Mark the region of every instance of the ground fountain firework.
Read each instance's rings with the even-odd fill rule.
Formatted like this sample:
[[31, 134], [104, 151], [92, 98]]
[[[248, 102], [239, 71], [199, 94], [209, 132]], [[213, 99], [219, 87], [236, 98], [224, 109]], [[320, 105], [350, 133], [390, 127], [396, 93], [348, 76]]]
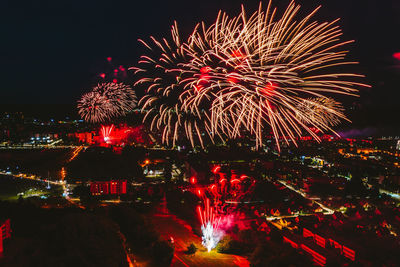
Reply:
[[224, 232], [220, 228], [221, 216], [215, 213], [212, 207], [210, 207], [210, 201], [207, 197], [204, 204], [206, 205], [203, 210], [199, 205], [198, 211], [201, 222], [202, 238], [202, 243], [204, 247], [206, 247], [208, 252], [215, 248], [223, 236]]

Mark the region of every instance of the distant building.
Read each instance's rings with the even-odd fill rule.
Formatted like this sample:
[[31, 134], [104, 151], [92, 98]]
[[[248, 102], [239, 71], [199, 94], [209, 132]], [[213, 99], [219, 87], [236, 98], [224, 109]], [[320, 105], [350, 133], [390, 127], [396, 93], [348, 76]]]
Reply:
[[90, 191], [92, 195], [117, 195], [126, 194], [127, 192], [127, 181], [125, 180], [112, 180], [110, 181], [101, 181], [91, 182], [90, 185]]
[[91, 144], [93, 143], [93, 138], [94, 132], [83, 132], [79, 133], [78, 132], [74, 133], [70, 133], [69, 132], [68, 137], [72, 138], [71, 137], [77, 138], [80, 143]]

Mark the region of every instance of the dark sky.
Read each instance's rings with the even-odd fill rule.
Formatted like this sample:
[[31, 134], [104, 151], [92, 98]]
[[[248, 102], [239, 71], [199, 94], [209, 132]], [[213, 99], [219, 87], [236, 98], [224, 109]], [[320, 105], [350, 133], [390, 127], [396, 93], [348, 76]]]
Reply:
[[[115, 65], [134, 66], [143, 49], [136, 39], [141, 38], [145, 39], [152, 35], [159, 37], [168, 36], [171, 24], [177, 20], [182, 32], [189, 32], [196, 23], [203, 20], [211, 24], [220, 8], [232, 15], [239, 13], [241, 2], [252, 12], [260, 1], [214, 0], [191, 1], [187, 0], [147, 0], [143, 1], [131, 0], [19, 0], [2, 0], [0, 4], [0, 46], [2, 54], [0, 67], [1, 79], [1, 103], [4, 108], [14, 104], [62, 104], [71, 105], [97, 81], [99, 73], [107, 71], [107, 57], [112, 57]], [[340, 23], [345, 35], [344, 39], [355, 39], [356, 43], [349, 46], [351, 57], [361, 62], [356, 71], [368, 75], [366, 82], [372, 85], [372, 89], [362, 91], [360, 99], [350, 99], [358, 105], [355, 114], [349, 114], [358, 126], [389, 127], [396, 126], [392, 119], [400, 112], [398, 103], [400, 95], [400, 61], [396, 61], [392, 56], [394, 52], [400, 51], [400, 0], [297, 0], [307, 13], [322, 3], [322, 9], [315, 18], [319, 20], [330, 20], [341, 17]], [[274, 4], [284, 8], [289, 1], [285, 0], [274, 0]]]

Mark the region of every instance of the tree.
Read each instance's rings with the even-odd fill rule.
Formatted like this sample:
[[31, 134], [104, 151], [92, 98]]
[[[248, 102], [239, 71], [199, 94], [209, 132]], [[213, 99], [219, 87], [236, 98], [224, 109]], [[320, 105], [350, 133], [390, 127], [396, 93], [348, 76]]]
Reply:
[[158, 266], [169, 266], [171, 263], [174, 253], [174, 249], [170, 243], [166, 241], [162, 240], [157, 240], [153, 245], [153, 260], [157, 265]]
[[164, 177], [167, 182], [171, 181], [172, 175], [172, 167], [170, 162], [167, 162], [164, 167], [163, 174]]
[[225, 235], [220, 241], [217, 246], [216, 248], [219, 253], [234, 254], [242, 254], [246, 252], [246, 247], [244, 243], [237, 240], [233, 238], [229, 235]]
[[196, 244], [192, 243], [187, 247], [187, 249], [185, 253], [191, 255], [191, 254], [195, 254], [198, 249], [195, 245]]

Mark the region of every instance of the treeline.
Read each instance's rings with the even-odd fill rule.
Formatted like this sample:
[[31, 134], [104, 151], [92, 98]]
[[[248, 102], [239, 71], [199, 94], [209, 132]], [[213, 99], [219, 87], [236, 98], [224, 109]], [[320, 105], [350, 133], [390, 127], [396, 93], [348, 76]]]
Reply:
[[263, 231], [259, 231], [253, 227], [253, 229], [240, 230], [236, 228], [231, 229], [223, 238], [219, 243], [216, 248], [219, 253], [233, 254], [238, 255], [244, 255], [248, 257], [251, 267], [278, 266], [311, 266], [313, 265], [309, 257], [308, 257], [303, 254], [299, 254], [300, 251], [296, 250], [289, 245], [282, 242], [282, 236], [278, 230], [274, 229], [268, 234]]
[[5, 246], [4, 257], [0, 261], [0, 266], [39, 266], [44, 267], [49, 266], [100, 266], [123, 267], [128, 266], [125, 252], [118, 231], [117, 225], [110, 219], [104, 216], [82, 211], [76, 208], [58, 209], [40, 209], [26, 201], [23, 203], [18, 203], [0, 202], [0, 214], [5, 215], [11, 219], [12, 237], [6, 241]]
[[174, 253], [174, 246], [167, 241], [163, 240], [148, 220], [141, 213], [148, 211], [148, 207], [135, 207], [122, 204], [109, 207], [96, 207], [84, 210], [74, 207], [54, 209], [47, 209], [39, 208], [28, 200], [23, 200], [18, 203], [0, 202], [0, 214], [11, 219], [12, 238], [5, 240], [4, 258], [0, 258], [0, 266], [19, 266], [64, 267], [71, 266], [128, 267], [127, 253], [132, 253], [134, 258], [138, 256], [151, 266], [170, 266]]
[[174, 253], [174, 246], [167, 241], [163, 240], [146, 218], [140, 214], [133, 208], [126, 205], [120, 205], [114, 207], [110, 210], [110, 214], [113, 219], [119, 226], [121, 231], [126, 238], [129, 246], [133, 251], [136, 254], [151, 260], [150, 264], [153, 266], [169, 266], [172, 260]]
[[103, 180], [120, 179], [137, 180], [143, 178], [143, 169], [138, 163], [138, 161], [143, 160], [145, 153], [143, 149], [139, 148], [127, 148], [123, 150], [121, 154], [114, 153], [112, 148], [92, 147], [80, 153], [78, 157], [72, 161], [67, 166], [67, 180], [74, 183], [77, 179], [81, 181], [96, 180], [96, 181]]

